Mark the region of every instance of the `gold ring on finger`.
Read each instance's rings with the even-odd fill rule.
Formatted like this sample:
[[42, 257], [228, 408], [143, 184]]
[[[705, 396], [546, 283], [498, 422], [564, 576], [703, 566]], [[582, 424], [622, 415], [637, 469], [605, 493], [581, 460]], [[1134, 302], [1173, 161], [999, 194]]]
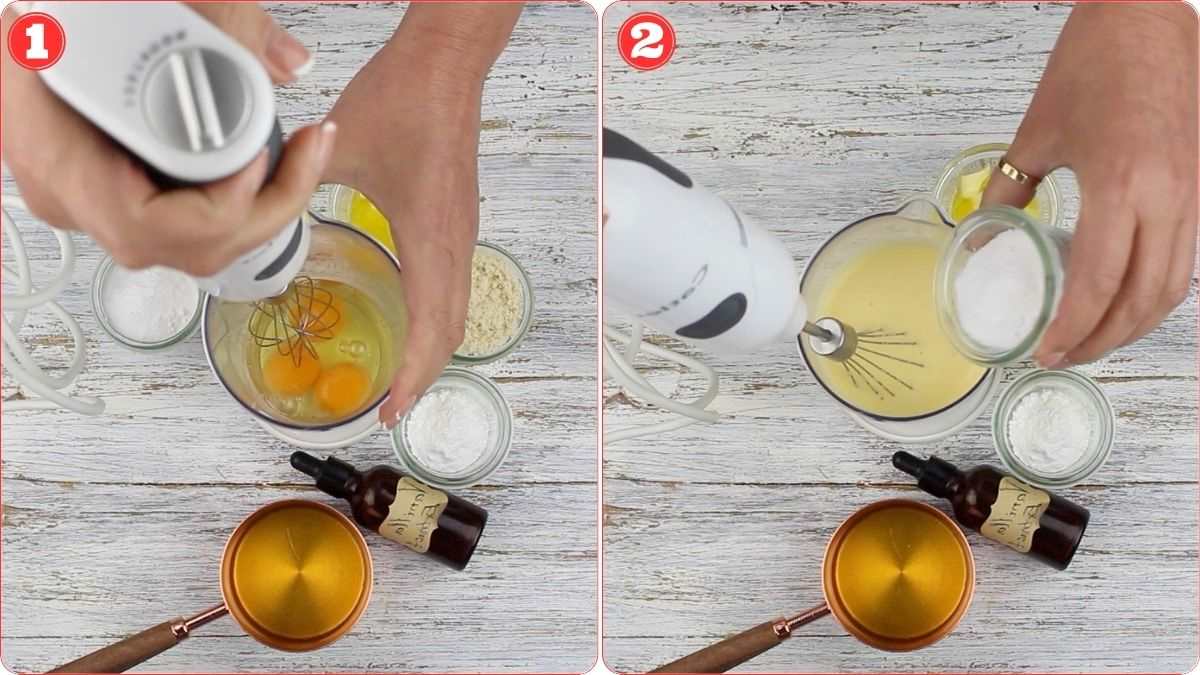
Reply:
[[1005, 176], [1020, 185], [1025, 185], [1036, 186], [1042, 178], [1034, 177], [1022, 171], [1009, 162], [1006, 156], [1000, 159], [998, 166], [999, 171]]

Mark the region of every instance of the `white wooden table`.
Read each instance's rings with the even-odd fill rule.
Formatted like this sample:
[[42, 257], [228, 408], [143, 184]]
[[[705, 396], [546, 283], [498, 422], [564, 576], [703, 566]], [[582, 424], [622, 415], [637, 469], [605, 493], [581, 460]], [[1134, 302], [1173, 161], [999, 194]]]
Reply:
[[[636, 8], [615, 5], [604, 18], [605, 123], [657, 152], [782, 237], [799, 263], [836, 227], [895, 205], [907, 194], [930, 190], [943, 163], [968, 145], [1011, 139], [1069, 7], [1051, 4], [1006, 6], [638, 4], [636, 10], [658, 11], [675, 25], [679, 46], [673, 60], [659, 72], [635, 73], [616, 55], [614, 31]], [[935, 503], [889, 464], [895, 445], [870, 436], [839, 411], [805, 370], [792, 345], [783, 342], [773, 351], [736, 358], [705, 358], [722, 376], [717, 409], [760, 404], [763, 409], [710, 426], [695, 426], [666, 436], [615, 443], [605, 448], [605, 662], [615, 670], [645, 670], [769, 619], [802, 610], [820, 601], [819, 567], [824, 544], [841, 520], [862, 504], [893, 496]], [[1064, 493], [1092, 511], [1092, 523], [1069, 570], [1061, 573], [969, 533], [978, 567], [975, 601], [955, 634], [922, 651], [898, 654], [872, 651], [827, 618], [801, 629], [790, 641], [741, 668], [747, 671], [935, 671], [950, 670], [1187, 671], [1197, 660], [1197, 302], [1194, 294], [1149, 338], [1082, 370], [1099, 381], [1118, 412], [1113, 458], [1087, 483]], [[963, 466], [996, 461], [986, 416], [953, 438], [919, 449]], [[605, 424], [615, 427], [656, 417], [621, 400], [606, 382]], [[700, 382], [665, 368], [653, 374], [663, 386], [694, 393]], [[1072, 189], [1068, 212], [1073, 221], [1077, 205]]]
[[[373, 600], [356, 628], [343, 639], [318, 652], [293, 654], [268, 649], [243, 634], [232, 619], [222, 619], [141, 668], [156, 671], [521, 671], [580, 671], [591, 666], [596, 638], [596, 554], [595, 351], [596, 15], [588, 6], [529, 6], [486, 85], [481, 146], [481, 237], [506, 247], [529, 269], [538, 299], [530, 336], [511, 357], [478, 370], [494, 378], [515, 412], [514, 448], [505, 466], [485, 484], [461, 494], [489, 510], [492, 519], [467, 571], [453, 571], [374, 535], [369, 538], [376, 571]], [[65, 412], [11, 413], [3, 416], [3, 662], [12, 669], [39, 672], [166, 619], [195, 612], [219, 600], [217, 564], [227, 535], [247, 513], [274, 499], [301, 497], [338, 505], [287, 464], [291, 448], [269, 436], [222, 390], [205, 364], [198, 335], [167, 356], [135, 356], [109, 341], [95, 322], [88, 301], [91, 276], [102, 253], [79, 235], [80, 258], [74, 281], [61, 300], [87, 333], [89, 365], [75, 391], [105, 398], [107, 412], [95, 419]], [[279, 91], [284, 130], [319, 119], [360, 65], [385, 41], [403, 14], [403, 5], [360, 4], [272, 6], [274, 16], [318, 54], [314, 71], [301, 82]], [[47, 363], [63, 363], [69, 338], [42, 313], [31, 317], [26, 335]], [[394, 461], [386, 435], [379, 434], [337, 454], [361, 467]], [[53, 237], [22, 217], [22, 226], [46, 279], [57, 262]], [[18, 395], [6, 377], [4, 397]]]

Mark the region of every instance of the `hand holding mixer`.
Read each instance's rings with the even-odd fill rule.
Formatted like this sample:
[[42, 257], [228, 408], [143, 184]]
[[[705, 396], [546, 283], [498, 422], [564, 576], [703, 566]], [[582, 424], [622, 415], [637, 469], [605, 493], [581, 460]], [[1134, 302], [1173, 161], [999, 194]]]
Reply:
[[[269, 76], [256, 57], [231, 37], [180, 3], [37, 3], [33, 10], [50, 10], [72, 38], [60, 61], [38, 74], [53, 93], [142, 163], [152, 181], [166, 190], [215, 182], [245, 169], [266, 147], [269, 161], [268, 181], [278, 164], [283, 145]], [[329, 337], [340, 316], [328, 292], [299, 273], [310, 251], [310, 230], [301, 213], [291, 221], [280, 225], [279, 233], [214, 276], [195, 280], [204, 291], [225, 301], [256, 303], [246, 328], [260, 347], [274, 348], [298, 361], [303, 353], [315, 354], [310, 342]], [[5, 358], [6, 366], [30, 388], [57, 403], [94, 414], [103, 408], [98, 401], [77, 402], [49, 389], [65, 384], [38, 374], [11, 331], [6, 331], [6, 340], [23, 360]], [[66, 248], [62, 278], [69, 275], [70, 249]], [[5, 224], [11, 238], [15, 230], [5, 213]], [[73, 374], [82, 367], [82, 348], [79, 352]]]
[[[165, 189], [202, 185], [225, 178], [245, 169], [266, 147], [269, 157], [268, 177], [274, 171], [282, 150], [282, 135], [276, 116], [271, 80], [257, 58], [230, 36], [181, 3], [53, 3], [48, 8], [37, 4], [34, 9], [49, 9], [72, 38], [59, 63], [38, 73], [52, 92], [143, 164], [153, 181]], [[307, 233], [298, 216], [289, 223], [280, 223], [279, 233], [214, 276], [197, 280], [204, 291], [229, 300], [250, 301], [279, 295], [299, 270], [309, 248]]]
[[[636, 395], [688, 418], [651, 426], [615, 430], [605, 440], [616, 440], [679, 428], [697, 422], [715, 422], [718, 414], [706, 409], [716, 396], [716, 377], [712, 370], [695, 360], [641, 341], [642, 324], [715, 352], [736, 353], [754, 351], [779, 340], [806, 334], [813, 352], [841, 363], [855, 381], [879, 396], [894, 396], [895, 385], [913, 388], [887, 366], [888, 360], [920, 367], [921, 363], [889, 352], [889, 348], [916, 346], [903, 332], [877, 329], [860, 332], [831, 316], [810, 321], [793, 259], [781, 242], [762, 227], [749, 222], [720, 197], [694, 184], [690, 177], [622, 135], [608, 129], [603, 130], [605, 298], [613, 308], [633, 319], [633, 333], [626, 335], [606, 325], [605, 362], [606, 372]], [[697, 400], [687, 404], [662, 395], [629, 365], [640, 350], [703, 372], [708, 377], [708, 391]], [[626, 343], [622, 354], [608, 340]]]

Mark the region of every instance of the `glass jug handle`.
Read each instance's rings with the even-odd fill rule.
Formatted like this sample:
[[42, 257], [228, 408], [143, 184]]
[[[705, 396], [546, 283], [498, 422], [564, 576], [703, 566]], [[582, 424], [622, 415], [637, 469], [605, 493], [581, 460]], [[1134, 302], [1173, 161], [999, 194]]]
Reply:
[[939, 206], [927, 197], [914, 197], [905, 202], [895, 213], [907, 219], [926, 222], [932, 224], [943, 224], [952, 228], [954, 224], [950, 222]]

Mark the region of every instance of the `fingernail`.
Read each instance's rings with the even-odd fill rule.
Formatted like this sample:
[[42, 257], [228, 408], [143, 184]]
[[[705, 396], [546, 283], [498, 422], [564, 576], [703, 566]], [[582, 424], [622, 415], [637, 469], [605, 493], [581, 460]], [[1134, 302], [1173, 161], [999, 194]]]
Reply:
[[411, 407], [415, 398], [411, 396], [403, 401], [402, 401], [396, 412], [392, 415], [391, 419], [384, 422], [385, 428], [390, 429], [394, 428], [408, 411]]
[[327, 163], [334, 147], [334, 142], [337, 130], [337, 124], [332, 121], [325, 121], [320, 126], [318, 131], [319, 135], [318, 143], [317, 158], [318, 163], [323, 166]]
[[284, 30], [278, 29], [266, 47], [265, 54], [266, 59], [280, 69], [298, 77], [311, 70], [314, 59], [302, 43]]
[[293, 76], [298, 79], [310, 73], [315, 65], [315, 54], [310, 53], [306, 61], [292, 71]]
[[397, 420], [404, 415], [407, 414], [415, 401], [415, 396], [410, 396], [404, 400], [398, 410]]
[[1051, 369], [1059, 367], [1065, 360], [1065, 352], [1056, 352], [1047, 354], [1037, 360], [1042, 368]]

